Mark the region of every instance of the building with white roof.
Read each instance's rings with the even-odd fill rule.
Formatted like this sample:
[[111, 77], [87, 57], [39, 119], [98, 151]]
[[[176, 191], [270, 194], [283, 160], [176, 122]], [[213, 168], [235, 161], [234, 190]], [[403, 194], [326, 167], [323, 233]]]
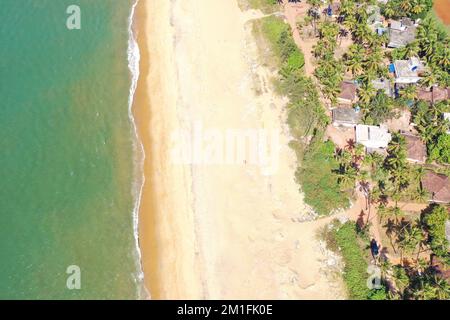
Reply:
[[365, 146], [366, 148], [371, 149], [382, 149], [387, 147], [389, 142], [390, 142], [392, 137], [385, 126], [356, 125], [356, 142], [361, 144]]
[[420, 72], [424, 71], [424, 67], [420, 60], [416, 57], [412, 57], [408, 60], [395, 60], [394, 62], [395, 82], [402, 84], [408, 84], [417, 83], [421, 78], [419, 75]]

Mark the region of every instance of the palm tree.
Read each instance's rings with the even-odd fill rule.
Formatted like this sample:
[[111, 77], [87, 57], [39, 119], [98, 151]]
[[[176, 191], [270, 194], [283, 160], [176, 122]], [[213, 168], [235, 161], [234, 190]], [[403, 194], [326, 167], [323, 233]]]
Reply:
[[414, 85], [409, 85], [400, 90], [400, 95], [403, 99], [411, 101], [415, 99], [417, 96], [417, 87]]
[[423, 4], [419, 2], [414, 2], [412, 5], [411, 9], [410, 7], [410, 12], [417, 15], [418, 14], [420, 14], [424, 9]]
[[[364, 179], [360, 181], [359, 182], [359, 188], [360, 192], [362, 192], [366, 200], [366, 210], [370, 209], [369, 208], [370, 189], [370, 183]], [[367, 223], [369, 223], [370, 210], [367, 217]]]
[[353, 31], [355, 28], [357, 24], [357, 21], [355, 16], [354, 15], [350, 15], [346, 17], [343, 23], [343, 24], [347, 30]]
[[385, 210], [383, 215], [385, 215], [389, 218], [393, 218], [395, 222], [396, 225], [398, 226], [400, 220], [399, 219], [405, 215], [403, 211], [397, 206], [393, 207], [387, 207]]
[[356, 141], [353, 139], [348, 139], [346, 142], [346, 144], [345, 149], [351, 152], [355, 149], [356, 145]]
[[354, 34], [356, 39], [358, 43], [364, 43], [364, 40], [369, 36], [373, 33], [372, 32], [367, 24], [365, 22], [363, 23], [359, 23], [355, 26], [354, 30]]
[[[404, 227], [400, 229], [399, 236], [399, 246], [405, 253], [412, 254], [419, 248], [418, 252], [420, 252], [420, 246], [423, 242], [425, 238], [419, 224], [415, 224], [408, 223]], [[418, 258], [418, 254], [417, 253], [416, 262]]]
[[340, 14], [345, 17], [348, 17], [349, 15], [353, 15], [355, 11], [355, 2], [352, 0], [342, 0], [341, 3], [340, 10]]
[[389, 1], [384, 8], [384, 14], [386, 17], [391, 18], [395, 16], [396, 12], [395, 8], [394, 7], [394, 3], [393, 1]]
[[341, 187], [344, 190], [353, 189], [355, 185], [357, 176], [357, 172], [355, 168], [351, 167], [347, 167], [345, 171], [341, 173], [338, 173], [338, 183]]
[[320, 19], [320, 15], [316, 9], [314, 8], [310, 8], [307, 13], [311, 18], [312, 20], [313, 30], [314, 28], [314, 34], [317, 34], [317, 25], [316, 21]]
[[445, 279], [435, 276], [434, 280], [435, 286], [435, 295], [438, 300], [448, 300], [450, 297], [450, 286], [448, 282]]
[[414, 298], [422, 300], [448, 300], [450, 297], [450, 286], [446, 280], [439, 277], [435, 274], [427, 274], [423, 277], [417, 277], [417, 285], [413, 293]]
[[339, 45], [341, 45], [342, 41], [342, 39], [347, 37], [349, 33], [346, 29], [342, 28], [340, 28], [338, 36], [339, 36]]
[[392, 174], [396, 174], [403, 175], [402, 169], [406, 169], [406, 156], [405, 143], [406, 145], [405, 138], [401, 135], [397, 133], [393, 135], [393, 138], [389, 144], [387, 149], [388, 153], [388, 157], [386, 158], [386, 162]]
[[400, 296], [403, 297], [405, 289], [409, 287], [410, 283], [410, 279], [405, 271], [405, 269], [400, 266], [397, 265], [392, 267], [392, 276], [394, 280], [396, 288], [399, 292]]
[[376, 91], [370, 82], [367, 82], [361, 86], [358, 90], [359, 101], [360, 101], [364, 104], [368, 104], [376, 94]]
[[[395, 254], [397, 254], [397, 251], [394, 239], [397, 235], [397, 230], [398, 230], [397, 226], [397, 222], [396, 224], [393, 219], [388, 219], [385, 225], [382, 226], [385, 228], [386, 228], [386, 235], [388, 236], [391, 246], [392, 247]], [[385, 212], [379, 210], [378, 213]]]
[[439, 42], [435, 44], [434, 52], [433, 55], [429, 58], [429, 62], [430, 61], [436, 65], [440, 66], [444, 70], [448, 69], [448, 68], [450, 64], [449, 59], [450, 61], [450, 52], [448, 46], [448, 44], [444, 45], [440, 42]]
[[348, 51], [344, 57], [346, 66], [348, 71], [351, 71], [354, 76], [363, 72], [363, 60], [365, 52], [364, 48], [359, 44], [353, 44], [349, 47]]
[[358, 81], [359, 80], [363, 83], [371, 83], [372, 81], [373, 80], [377, 78], [377, 73], [371, 70], [367, 70], [363, 64], [364, 69], [364, 73], [357, 77]]
[[419, 41], [422, 55], [425, 55], [427, 59], [432, 56], [434, 52], [435, 47], [439, 40], [439, 35], [437, 27], [433, 19], [427, 19], [419, 26], [417, 34], [417, 40]]
[[340, 29], [337, 23], [326, 21], [322, 23], [321, 23], [319, 27], [319, 33], [321, 38], [332, 39], [336, 39], [339, 34]]
[[352, 157], [351, 153], [341, 149], [337, 149], [335, 153], [335, 158], [339, 164], [341, 169], [345, 171], [347, 167], [352, 166]]
[[419, 83], [423, 86], [426, 87], [430, 87], [437, 83], [437, 79], [435, 74], [434, 72], [426, 71], [422, 76], [422, 78]]
[[365, 69], [369, 71], [370, 72], [377, 72], [380, 68], [380, 66], [383, 61], [383, 51], [378, 46], [378, 48], [372, 51], [367, 57], [365, 61]]
[[319, 41], [314, 45], [313, 50], [313, 54], [315, 58], [320, 58], [325, 51], [326, 49], [326, 45], [323, 41]]
[[404, 10], [405, 13], [409, 13], [412, 7], [411, 0], [402, 0], [400, 4], [400, 8]]
[[404, 53], [406, 58], [409, 58], [414, 57], [418, 55], [420, 51], [420, 48], [419, 41], [416, 40], [408, 44], [404, 47]]

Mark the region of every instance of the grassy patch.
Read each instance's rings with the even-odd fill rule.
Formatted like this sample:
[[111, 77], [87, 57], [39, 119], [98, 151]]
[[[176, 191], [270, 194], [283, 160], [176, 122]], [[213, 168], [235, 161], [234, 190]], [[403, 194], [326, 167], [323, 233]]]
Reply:
[[238, 0], [239, 5], [242, 10], [255, 9], [259, 9], [263, 12], [267, 14], [275, 12], [275, 11], [279, 10], [278, 0]]
[[302, 162], [302, 166], [297, 169], [296, 176], [297, 181], [302, 185], [302, 189], [305, 194], [305, 201], [314, 208], [319, 215], [327, 215], [333, 210], [339, 208], [345, 208], [349, 206], [349, 201], [346, 195], [341, 191], [336, 178], [332, 172], [338, 168], [338, 164], [334, 157], [334, 152], [335, 148], [334, 144], [330, 141], [325, 142], [317, 141], [306, 152]]
[[304, 66], [304, 58], [303, 54], [296, 45], [292, 36], [292, 30], [288, 24], [278, 17], [274, 16], [269, 16], [254, 22], [253, 27], [254, 34], [259, 44], [260, 52], [264, 58], [263, 62], [269, 66], [279, 70], [282, 69], [284, 75], [290, 74], [299, 70]]

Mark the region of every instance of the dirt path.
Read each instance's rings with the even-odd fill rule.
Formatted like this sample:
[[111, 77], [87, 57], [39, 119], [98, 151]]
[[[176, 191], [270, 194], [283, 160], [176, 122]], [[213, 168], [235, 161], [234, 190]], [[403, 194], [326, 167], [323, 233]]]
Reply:
[[450, 25], [450, 0], [434, 0], [434, 5], [433, 7], [435, 11], [437, 16], [442, 20], [444, 24], [449, 25]]

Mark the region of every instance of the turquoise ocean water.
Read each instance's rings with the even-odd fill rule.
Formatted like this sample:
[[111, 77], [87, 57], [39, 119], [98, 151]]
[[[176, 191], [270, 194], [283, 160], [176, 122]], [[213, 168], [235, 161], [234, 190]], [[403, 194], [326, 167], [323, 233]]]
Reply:
[[[129, 68], [130, 54], [130, 16], [135, 0], [1, 0], [0, 5], [0, 298], [52, 299], [93, 298], [137, 298], [141, 296], [139, 253], [136, 244], [134, 214], [139, 186], [135, 132], [129, 109], [130, 89], [133, 83], [133, 75]], [[67, 7], [74, 4], [81, 8], [81, 30], [68, 30], [66, 26]], [[78, 265], [81, 271], [81, 289], [69, 290], [66, 286], [66, 268], [71, 265]]]

